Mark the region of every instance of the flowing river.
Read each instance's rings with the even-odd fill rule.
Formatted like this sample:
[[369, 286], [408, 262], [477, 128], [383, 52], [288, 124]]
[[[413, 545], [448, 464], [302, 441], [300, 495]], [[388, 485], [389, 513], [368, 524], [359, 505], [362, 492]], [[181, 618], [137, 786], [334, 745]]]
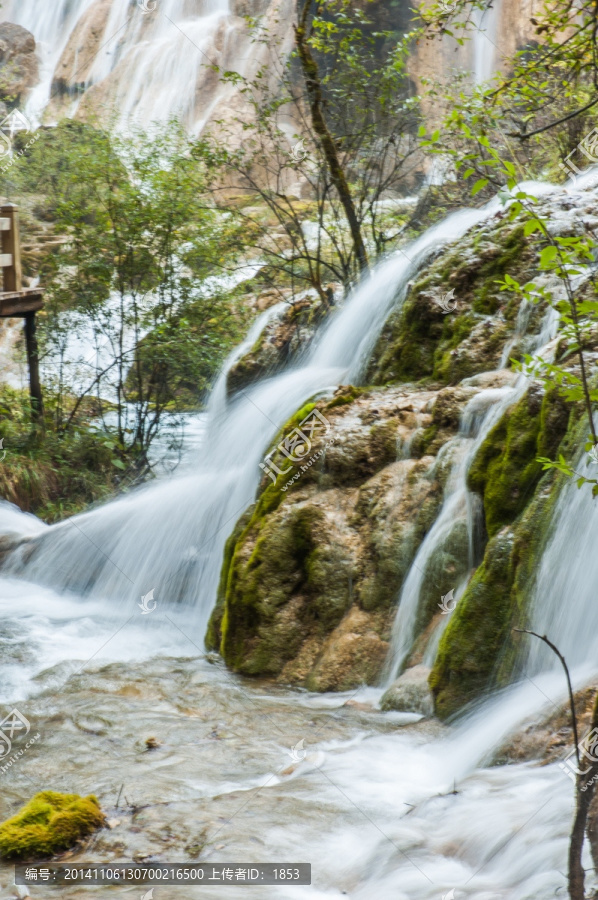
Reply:
[[[225, 541], [257, 490], [261, 461], [277, 431], [306, 399], [359, 380], [389, 312], [403, 300], [409, 281], [435, 252], [499, 209], [495, 200], [482, 209], [457, 212], [381, 264], [333, 316], [301, 363], [227, 401], [224, 379], [240, 352], [232, 354], [214, 388], [207, 418], [179, 473], [51, 528], [4, 505], [0, 509], [0, 533], [28, 538], [4, 563], [0, 585], [0, 699], [7, 710], [17, 707], [40, 739], [1, 776], [4, 801], [22, 802], [42, 788], [96, 794], [111, 823], [82, 851], [72, 852], [77, 862], [148, 860], [272, 861], [312, 863], [312, 886], [272, 886], [258, 893], [273, 898], [353, 898], [357, 900], [441, 900], [444, 896], [482, 900], [544, 900], [563, 890], [574, 790], [557, 764], [489, 766], [495, 752], [513, 730], [565, 696], [562, 675], [538, 648], [531, 649], [528, 679], [493, 697], [450, 728], [412, 714], [380, 713], [376, 704], [382, 690], [371, 688], [348, 694], [311, 694], [235, 678], [202, 645], [216, 593]], [[576, 683], [582, 684], [595, 670], [598, 611], [592, 592], [598, 577], [598, 555], [590, 550], [598, 528], [598, 505], [572, 484], [561, 496], [554, 532], [535, 587], [534, 624], [550, 630], [569, 659]], [[399, 604], [396, 633], [407, 633], [418, 598], [416, 563], [422, 569], [447, 516], [464, 515], [475, 531], [475, 510], [469, 505], [464, 477], [473, 450], [500, 410], [520, 396], [516, 382], [489, 395], [480, 393], [477, 407], [466, 409], [453, 476], [449, 479], [444, 509], [414, 563]], [[156, 887], [155, 898], [245, 896], [245, 887]], [[75, 887], [59, 890], [66, 897], [143, 895], [138, 887]], [[0, 866], [0, 897], [11, 897], [12, 869]], [[393, 674], [400, 667], [405, 651], [395, 640], [389, 665]], [[156, 608], [143, 616], [139, 601], [152, 590]], [[247, 338], [249, 346], [268, 318], [265, 313]], [[56, 889], [38, 887], [32, 896], [55, 896]], [[151, 736], [160, 746], [148, 752], [145, 742]], [[550, 321], [537, 343], [550, 339]], [[536, 193], [562, 189], [535, 185]]]

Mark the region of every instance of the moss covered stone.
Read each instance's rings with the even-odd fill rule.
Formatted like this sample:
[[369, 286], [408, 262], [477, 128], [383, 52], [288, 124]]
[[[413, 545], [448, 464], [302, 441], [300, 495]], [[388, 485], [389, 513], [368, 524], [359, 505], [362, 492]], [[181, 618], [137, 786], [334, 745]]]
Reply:
[[[421, 412], [433, 395], [402, 391], [364, 392], [344, 386], [330, 402], [319, 401], [318, 407], [330, 423], [330, 430], [323, 438], [331, 447], [285, 492], [288, 476], [262, 482], [258, 499], [237, 525], [226, 546], [217, 604], [208, 626], [207, 647], [219, 650], [230, 669], [244, 674], [274, 677], [320, 690], [338, 689], [375, 682], [383, 664], [392, 613], [404, 578], [420, 544], [436, 516], [442, 493], [438, 480], [431, 473], [432, 459], [397, 459], [398, 451], [421, 422], [430, 421], [430, 414]], [[303, 407], [282, 430], [279, 439], [314, 409], [312, 402]], [[276, 452], [272, 458], [282, 468], [285, 462]]]
[[470, 489], [482, 495], [486, 525], [489, 536], [496, 534], [504, 525], [512, 523], [528, 502], [541, 477], [542, 467], [537, 461], [537, 456], [553, 456], [566, 432], [570, 409], [554, 389], [544, 393], [537, 387], [532, 387], [517, 404], [508, 411], [490, 432], [481, 446], [470, 468], [467, 481]]
[[[411, 288], [403, 304], [390, 318], [375, 348], [368, 378], [372, 385], [433, 379], [445, 384], [454, 384], [466, 377], [494, 368], [498, 363], [507, 335], [513, 331], [519, 303], [513, 297], [508, 303], [497, 282], [507, 273], [514, 277], [525, 268], [529, 269], [533, 254], [529, 239], [524, 236], [522, 227], [515, 227], [501, 220], [490, 227], [486, 225], [474, 230], [454, 247], [443, 253]], [[442, 304], [450, 290], [454, 306], [450, 314], [445, 314]]]
[[0, 855], [2, 859], [35, 859], [47, 857], [68, 849], [103, 825], [105, 818], [94, 795], [84, 797], [74, 794], [63, 794], [51, 791], [44, 791], [34, 796], [17, 814], [0, 825]]
[[517, 626], [525, 627], [536, 566], [550, 535], [553, 510], [563, 481], [551, 473], [545, 476], [532, 501], [514, 526], [501, 529], [488, 543], [483, 560], [457, 606], [442, 637], [429, 681], [435, 700], [435, 712], [442, 718], [450, 717], [491, 688], [505, 686], [511, 681], [515, 670], [516, 658], [512, 629]]
[[309, 629], [326, 634], [337, 625], [351, 603], [351, 561], [342, 545], [324, 533], [329, 529], [324, 513], [312, 504], [289, 506], [285, 506], [272, 515], [253, 522], [232, 555], [227, 578], [225, 611], [222, 619], [220, 651], [230, 668], [246, 674], [278, 675], [287, 661], [296, 655]]
[[551, 473], [543, 474], [537, 455], [553, 456], [566, 449], [571, 408], [553, 388], [545, 392], [537, 385], [533, 385], [523, 397], [506, 412], [481, 445], [469, 471], [469, 487], [482, 495], [487, 530], [490, 537], [483, 560], [458, 604], [442, 637], [430, 680], [437, 714], [444, 718], [451, 716], [491, 687], [507, 685], [514, 674], [515, 658], [512, 627], [525, 624], [537, 564], [549, 536], [554, 507], [563, 479]]

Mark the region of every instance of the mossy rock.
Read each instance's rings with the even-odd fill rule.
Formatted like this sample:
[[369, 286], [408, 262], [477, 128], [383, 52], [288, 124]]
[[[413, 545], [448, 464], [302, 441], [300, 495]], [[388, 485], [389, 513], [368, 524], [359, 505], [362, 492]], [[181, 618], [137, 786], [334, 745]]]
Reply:
[[481, 695], [489, 686], [491, 677], [509, 634], [509, 630], [513, 617], [513, 559], [514, 537], [512, 531], [505, 529], [489, 543], [483, 562], [476, 572], [454, 612], [442, 637], [429, 681], [435, 701], [435, 712], [441, 718], [447, 718]]
[[513, 522], [529, 501], [541, 477], [542, 467], [537, 460], [538, 456], [553, 456], [567, 431], [570, 408], [554, 388], [544, 394], [538, 386], [533, 386], [518, 403], [507, 412], [490, 432], [482, 444], [470, 468], [468, 475], [468, 485], [471, 490], [481, 494], [483, 498], [486, 527], [490, 538], [504, 526]]
[[253, 520], [237, 544], [230, 560], [226, 581], [226, 602], [220, 628], [220, 651], [230, 669], [249, 675], [278, 675], [286, 663], [297, 655], [308, 631], [324, 636], [338, 624], [351, 603], [352, 566], [344, 547], [327, 535], [325, 516], [316, 506], [298, 505], [284, 507], [270, 516]]
[[571, 406], [552, 388], [544, 393], [536, 384], [507, 412], [482, 443], [469, 471], [469, 487], [482, 493], [487, 530], [490, 537], [483, 560], [458, 604], [442, 637], [430, 678], [437, 716], [450, 717], [492, 688], [509, 684], [516, 670], [516, 654], [511, 629], [516, 625], [525, 626], [537, 566], [551, 531], [554, 509], [564, 478], [551, 472], [543, 474], [537, 455], [556, 456], [559, 451], [568, 456], [577, 444], [572, 435], [580, 423], [570, 422]]
[[94, 795], [84, 797], [74, 794], [63, 794], [51, 791], [44, 791], [34, 796], [17, 814], [0, 825], [0, 858], [7, 860], [45, 858], [73, 847], [79, 840], [88, 836], [103, 825], [105, 818]]
[[[457, 246], [447, 249], [412, 286], [401, 307], [390, 317], [376, 346], [368, 376], [372, 385], [433, 379], [446, 384], [454, 384], [466, 377], [494, 368], [497, 364], [508, 333], [513, 331], [519, 304], [514, 298], [507, 302], [497, 283], [506, 274], [518, 276], [524, 269], [529, 277], [533, 256], [532, 239], [526, 238], [522, 227], [501, 220], [489, 229], [486, 223], [461, 240]], [[449, 289], [454, 292], [455, 309], [445, 316], [441, 303]]]
[[[275, 484], [265, 477], [256, 503], [244, 515], [226, 545], [217, 603], [210, 620], [205, 642], [210, 650], [219, 650], [229, 668], [242, 674], [274, 677], [320, 690], [340, 689], [340, 685], [355, 685], [364, 679], [373, 684], [380, 671], [391, 611], [418, 547], [434, 521], [443, 496], [439, 483], [430, 473], [431, 458], [397, 460], [397, 434], [402, 415], [418, 420], [410, 404], [402, 399], [408, 413], [388, 402], [381, 416], [376, 400], [347, 385], [328, 403], [319, 400], [318, 406], [333, 428], [325, 437], [330, 446], [314, 466], [301, 470], [301, 479], [286, 490], [288, 476], [279, 476]], [[354, 610], [363, 614], [358, 641], [352, 633], [334, 632]], [[277, 442], [315, 408], [309, 402], [281, 430]], [[277, 450], [272, 458], [280, 468], [289, 463]]]

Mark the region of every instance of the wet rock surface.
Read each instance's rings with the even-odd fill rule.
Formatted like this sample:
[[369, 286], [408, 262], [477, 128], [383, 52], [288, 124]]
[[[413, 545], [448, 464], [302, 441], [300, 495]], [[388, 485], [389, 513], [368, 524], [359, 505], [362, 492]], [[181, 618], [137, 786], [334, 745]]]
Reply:
[[428, 683], [430, 668], [421, 664], [408, 669], [392, 683], [383, 695], [380, 701], [381, 710], [393, 710], [397, 711], [419, 713], [425, 716], [433, 715], [433, 698]]
[[[231, 541], [219, 603], [212, 618], [209, 644], [222, 652], [228, 665], [245, 674], [273, 676], [286, 683], [301, 684], [314, 691], [343, 690], [377, 682], [387, 656], [389, 635], [401, 586], [417, 551], [438, 512], [451, 459], [429, 455], [430, 444], [437, 451], [457, 435], [460, 413], [480, 386], [432, 390], [411, 386], [362, 390], [343, 385], [328, 402], [319, 402], [316, 407], [329, 426], [309, 453], [316, 457], [320, 443], [326, 448], [311, 466], [299, 466], [273, 484], [264, 479], [261, 497]], [[430, 596], [422, 611], [422, 630], [436, 612], [444, 572], [453, 573], [464, 552], [463, 537], [457, 527], [428, 574], [425, 589]], [[484, 386], [502, 385], [513, 376], [505, 372], [490, 374], [481, 382]], [[272, 457], [281, 466], [285, 464], [282, 454]]]
[[321, 301], [314, 290], [295, 297], [290, 296], [290, 291], [269, 291], [258, 296], [255, 303], [257, 310], [262, 311], [275, 304], [285, 304], [278, 313], [265, 327], [251, 351], [240, 359], [229, 371], [227, 382], [227, 391], [232, 394], [268, 376], [273, 375], [281, 370], [300, 354], [307, 350], [320, 324], [334, 309], [333, 303]]

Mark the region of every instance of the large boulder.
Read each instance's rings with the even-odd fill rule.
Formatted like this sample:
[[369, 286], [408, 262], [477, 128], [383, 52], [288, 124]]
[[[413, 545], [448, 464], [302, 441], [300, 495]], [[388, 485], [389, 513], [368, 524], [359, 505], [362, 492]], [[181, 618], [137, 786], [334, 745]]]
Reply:
[[[265, 475], [257, 504], [242, 518], [228, 544], [217, 606], [212, 616], [207, 644], [221, 652], [231, 669], [249, 675], [264, 675], [319, 691], [348, 690], [363, 683], [376, 684], [383, 667], [400, 588], [420, 545], [438, 512], [446, 469], [425, 452], [426, 436], [433, 424], [433, 411], [443, 391], [402, 387], [384, 391], [362, 390], [344, 386], [329, 400], [305, 406], [281, 432], [285, 434], [314, 409], [328, 422], [328, 433], [310, 450], [310, 460], [272, 484]], [[433, 561], [422, 590], [431, 598], [423, 603], [418, 630], [426, 628], [435, 612], [438, 599], [434, 581], [454, 577], [464, 538], [457, 525]], [[438, 445], [455, 435], [459, 416], [443, 417], [432, 433]], [[471, 392], [454, 392], [451, 404], [464, 406]], [[285, 469], [284, 457], [275, 451], [272, 459], [279, 468]]]
[[39, 68], [36, 52], [36, 42], [34, 36], [22, 26], [3, 21], [0, 25], [0, 98], [10, 106], [17, 106], [22, 104], [32, 87], [36, 85], [39, 79]]

